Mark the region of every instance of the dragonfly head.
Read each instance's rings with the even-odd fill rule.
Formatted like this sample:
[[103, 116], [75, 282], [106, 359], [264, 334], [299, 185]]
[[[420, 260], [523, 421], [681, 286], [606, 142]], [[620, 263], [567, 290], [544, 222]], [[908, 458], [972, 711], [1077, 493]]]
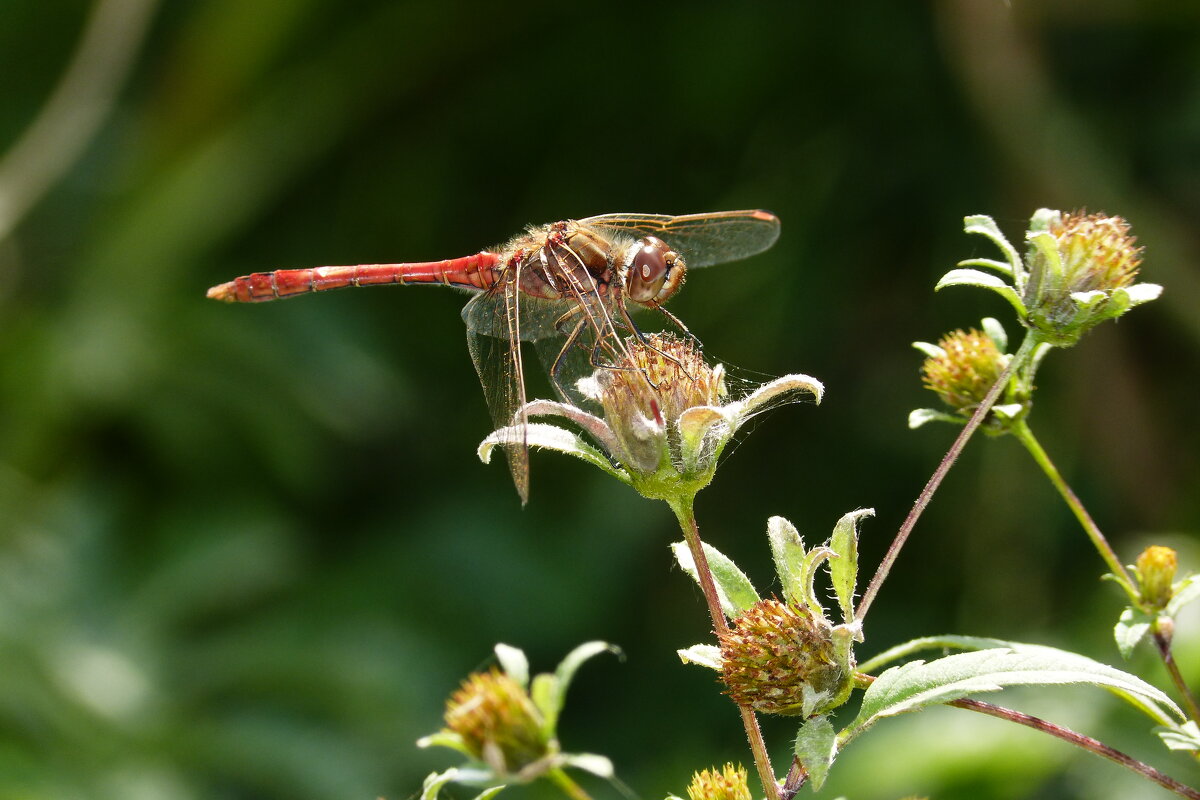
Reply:
[[671, 249], [666, 243], [654, 236], [647, 236], [637, 241], [629, 248], [626, 258], [626, 295], [633, 301], [644, 305], [659, 306], [676, 292], [682, 283], [686, 270], [683, 257]]

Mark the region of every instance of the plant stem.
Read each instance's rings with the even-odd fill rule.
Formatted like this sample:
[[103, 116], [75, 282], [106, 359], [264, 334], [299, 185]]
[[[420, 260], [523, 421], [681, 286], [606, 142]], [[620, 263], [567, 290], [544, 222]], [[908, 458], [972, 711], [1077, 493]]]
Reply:
[[566, 795], [574, 800], [592, 800], [591, 796], [574, 780], [561, 768], [556, 768], [551, 770], [547, 773], [551, 780], [563, 790]]
[[1104, 561], [1116, 579], [1122, 583], [1131, 596], [1137, 596], [1137, 592], [1132, 580], [1112, 548], [1081, 502], [1064, 480], [1024, 420], [1019, 420], [1012, 428], [1012, 432], [1025, 447], [1058, 491], [1081, 525]]
[[[1026, 422], [1022, 420], [1012, 428], [1013, 433], [1029, 452], [1058, 491], [1081, 525], [1116, 579], [1120, 582], [1131, 598], [1138, 598], [1139, 592], [1134, 582], [1095, 522], [1053, 464]], [[1156, 647], [1171, 679], [1187, 707], [1191, 719], [1200, 721], [1200, 707], [1180, 672], [1171, 652], [1169, 639], [1162, 635], [1155, 622], [1153, 633]]]
[[1152, 627], [1152, 636], [1163, 663], [1173, 683], [1180, 694], [1188, 711], [1189, 717], [1194, 721], [1200, 721], [1200, 709], [1194, 696], [1184, 679], [1172, 654], [1170, 638], [1162, 633], [1156, 620]]
[[[693, 497], [689, 496], [675, 501], [668, 501], [677, 518], [696, 567], [699, 582], [707, 604], [715, 633], [720, 637], [728, 632], [728, 628], [711, 571], [704, 552], [693, 508]], [[779, 789], [756, 715], [751, 707], [739, 703], [738, 705], [747, 737], [767, 800], [780, 800]]]
[[961, 431], [922, 491], [908, 515], [902, 524], [861, 599], [854, 618], [861, 622], [920, 516], [971, 436], [979, 426], [1011, 379], [1029, 358], [1038, 342], [1034, 336], [1028, 334], [1019, 349]]
[[974, 711], [1017, 723], [1049, 734], [1108, 759], [1181, 796], [1193, 800], [1200, 800], [1200, 792], [1176, 781], [1158, 770], [1092, 738], [1034, 716], [988, 703], [967, 699], [959, 699], [948, 704], [956, 707]]

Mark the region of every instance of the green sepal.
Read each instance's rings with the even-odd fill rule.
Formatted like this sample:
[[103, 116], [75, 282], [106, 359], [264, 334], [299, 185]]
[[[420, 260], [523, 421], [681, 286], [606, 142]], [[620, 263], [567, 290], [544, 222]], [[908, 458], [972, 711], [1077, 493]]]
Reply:
[[830, 546], [835, 556], [829, 563], [829, 567], [833, 588], [838, 601], [844, 623], [850, 623], [854, 617], [854, 609], [853, 605], [858, 573], [858, 522], [865, 517], [874, 516], [874, 509], [859, 509], [842, 516], [835, 525]]
[[1164, 743], [1168, 749], [1176, 751], [1200, 752], [1200, 727], [1195, 720], [1177, 726], [1166, 726], [1156, 729], [1155, 732]]
[[551, 737], [555, 734], [557, 719], [565, 702], [567, 691], [579, 667], [588, 660], [604, 652], [611, 652], [619, 656], [621, 652], [618, 647], [602, 641], [591, 641], [580, 645], [571, 651], [560, 663], [553, 675], [540, 675], [535, 677], [533, 699], [544, 716], [544, 728]]
[[807, 720], [800, 726], [794, 742], [793, 753], [807, 772], [814, 791], [819, 791], [826, 779], [830, 768], [837, 755], [838, 747], [837, 734], [827, 715], [820, 715]]
[[502, 643], [497, 643], [494, 648], [495, 654], [504, 672], [523, 688], [527, 688], [529, 684], [529, 662], [523, 651], [518, 648]]
[[1172, 588], [1172, 596], [1165, 609], [1165, 615], [1174, 618], [1184, 607], [1200, 597], [1200, 575], [1189, 575], [1176, 583]]
[[[733, 561], [705, 542], [702, 547], [710, 569], [722, 609], [727, 617], [734, 619], [761, 599], [749, 580]], [[700, 585], [700, 578], [690, 550], [685, 542], [677, 542], [671, 545], [672, 551], [681, 568]]]
[[996, 222], [989, 215], [970, 215], [965, 217], [963, 229], [965, 233], [982, 235], [991, 240], [1004, 254], [1009, 266], [1004, 272], [1014, 277], [1021, 277], [1022, 264], [1019, 254], [1000, 229]]
[[1150, 615], [1133, 607], [1126, 607], [1121, 614], [1118, 622], [1114, 628], [1114, 637], [1119, 651], [1125, 660], [1129, 660], [1135, 648], [1149, 632], [1155, 619], [1155, 615]]
[[698, 644], [684, 649], [680, 649], [676, 651], [681, 660], [685, 664], [695, 664], [719, 671], [723, 670], [723, 661], [720, 648], [714, 645], [706, 644]]
[[768, 521], [768, 539], [776, 571], [781, 583], [782, 592], [786, 602], [799, 606], [804, 604], [806, 597], [803, 579], [806, 550], [802, 539], [794, 525], [782, 516], [771, 516]]

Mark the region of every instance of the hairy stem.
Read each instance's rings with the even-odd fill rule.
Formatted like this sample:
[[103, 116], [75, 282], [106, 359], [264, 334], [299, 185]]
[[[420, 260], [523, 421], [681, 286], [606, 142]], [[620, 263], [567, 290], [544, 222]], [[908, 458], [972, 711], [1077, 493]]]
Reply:
[[856, 620], [862, 621], [916, 523], [953, 464], [1011, 379], [1030, 357], [1037, 343], [1036, 338], [1028, 334], [1019, 349], [962, 430], [923, 489], [901, 526], [862, 597], [855, 615]]
[[[711, 571], [704, 552], [692, 504], [694, 498], [689, 497], [676, 501], [668, 501], [676, 515], [696, 568], [701, 588], [706, 600], [714, 631], [719, 636], [728, 632], [728, 628]], [[781, 800], [779, 789], [756, 715], [750, 706], [738, 704], [747, 737], [767, 800]]]
[[1072, 731], [1066, 728], [1033, 716], [992, 704], [970, 699], [959, 699], [948, 704], [956, 707], [974, 711], [1010, 721], [1047, 733], [1071, 744], [1101, 756], [1130, 770], [1148, 780], [1152, 781], [1182, 797], [1200, 800], [1200, 792], [1179, 782], [1150, 766], [1097, 740]]

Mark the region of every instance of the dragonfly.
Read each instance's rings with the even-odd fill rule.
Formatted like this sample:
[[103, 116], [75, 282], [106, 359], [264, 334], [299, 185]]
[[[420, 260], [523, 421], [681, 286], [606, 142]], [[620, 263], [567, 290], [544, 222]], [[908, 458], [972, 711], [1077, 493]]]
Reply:
[[437, 261], [286, 269], [249, 274], [208, 289], [208, 298], [235, 303], [255, 303], [348, 287], [421, 284], [449, 286], [474, 294], [461, 312], [467, 328], [469, 350], [495, 426], [519, 432], [504, 447], [522, 505], [529, 497], [525, 366], [521, 342], [531, 342], [549, 374], [554, 390], [565, 400], [581, 405], [574, 381], [600, 368], [619, 368], [630, 336], [643, 337], [630, 313], [644, 309], [657, 310], [685, 333], [688, 329], [662, 305], [680, 289], [688, 269], [735, 261], [766, 251], [779, 237], [780, 221], [765, 210], [740, 210], [681, 215], [614, 213], [531, 226], [501, 246], [471, 255]]

